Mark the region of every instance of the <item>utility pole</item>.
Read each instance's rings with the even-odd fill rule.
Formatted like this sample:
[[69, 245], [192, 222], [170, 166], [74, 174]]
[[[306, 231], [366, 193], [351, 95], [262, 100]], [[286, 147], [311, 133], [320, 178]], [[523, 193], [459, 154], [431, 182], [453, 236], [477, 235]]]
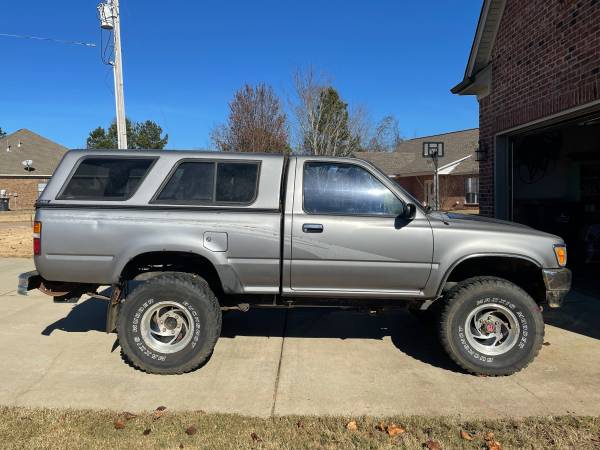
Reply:
[[120, 23], [119, 0], [112, 0], [115, 15], [114, 24], [114, 37], [115, 59], [113, 68], [114, 70], [115, 97], [116, 104], [117, 120], [118, 146], [119, 149], [127, 149], [127, 138], [126, 121], [124, 99], [123, 75], [120, 30]]
[[434, 191], [434, 210], [438, 211], [440, 208], [439, 185], [439, 181], [438, 156], [436, 151], [431, 157], [434, 165], [433, 187]]
[[119, 0], [106, 0], [106, 3], [99, 3], [98, 8], [102, 29], [113, 30], [114, 44], [114, 61], [111, 61], [113, 68], [115, 92], [116, 117], [118, 144], [118, 149], [127, 149], [127, 139], [126, 120], [124, 98], [124, 91], [120, 29], [120, 21]]

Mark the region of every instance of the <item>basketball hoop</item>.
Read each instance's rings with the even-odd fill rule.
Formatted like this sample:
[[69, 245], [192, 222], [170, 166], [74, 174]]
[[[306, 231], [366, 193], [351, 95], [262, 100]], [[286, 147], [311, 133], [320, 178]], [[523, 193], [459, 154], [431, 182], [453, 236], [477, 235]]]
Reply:
[[436, 158], [434, 157], [440, 158], [444, 156], [444, 142], [423, 142], [423, 157], [429, 157]]
[[444, 142], [423, 142], [423, 158], [431, 158], [433, 163], [434, 169], [433, 179], [434, 199], [434, 210], [438, 210], [441, 209], [440, 201], [439, 188], [438, 158], [444, 157]]

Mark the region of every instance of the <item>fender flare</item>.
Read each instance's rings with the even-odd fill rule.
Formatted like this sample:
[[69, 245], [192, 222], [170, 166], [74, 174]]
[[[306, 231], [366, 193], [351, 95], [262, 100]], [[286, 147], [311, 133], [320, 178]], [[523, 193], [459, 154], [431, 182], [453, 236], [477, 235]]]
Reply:
[[493, 253], [476, 253], [465, 255], [457, 260], [447, 269], [442, 278], [436, 291], [436, 298], [441, 296], [443, 288], [447, 281], [450, 275], [455, 268], [462, 263], [468, 260], [484, 257], [493, 257], [510, 258], [523, 260], [532, 263], [540, 269], [543, 267], [541, 263], [533, 258], [526, 255], [509, 253]]

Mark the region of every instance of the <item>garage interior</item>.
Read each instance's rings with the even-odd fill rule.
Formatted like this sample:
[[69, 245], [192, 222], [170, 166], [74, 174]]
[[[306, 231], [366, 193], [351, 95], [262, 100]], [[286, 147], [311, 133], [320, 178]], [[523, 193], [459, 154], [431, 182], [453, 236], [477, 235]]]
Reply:
[[508, 184], [513, 188], [509, 195], [512, 220], [564, 237], [568, 247], [568, 265], [573, 271], [573, 288], [596, 296], [600, 291], [600, 190], [600, 111], [548, 126], [526, 131], [509, 136], [510, 158], [509, 167], [512, 167], [512, 180]]

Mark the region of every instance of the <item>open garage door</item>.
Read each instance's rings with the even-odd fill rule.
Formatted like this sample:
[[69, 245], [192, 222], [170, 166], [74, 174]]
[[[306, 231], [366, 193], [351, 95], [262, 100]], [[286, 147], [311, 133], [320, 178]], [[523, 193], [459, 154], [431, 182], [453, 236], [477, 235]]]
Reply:
[[569, 257], [568, 265], [572, 268], [574, 275], [574, 286], [585, 291], [600, 292], [600, 278], [598, 274], [600, 267], [600, 117], [599, 113], [510, 136], [510, 158], [509, 167], [512, 167], [511, 182], [512, 191], [509, 195], [513, 220], [563, 237], [568, 245]]

